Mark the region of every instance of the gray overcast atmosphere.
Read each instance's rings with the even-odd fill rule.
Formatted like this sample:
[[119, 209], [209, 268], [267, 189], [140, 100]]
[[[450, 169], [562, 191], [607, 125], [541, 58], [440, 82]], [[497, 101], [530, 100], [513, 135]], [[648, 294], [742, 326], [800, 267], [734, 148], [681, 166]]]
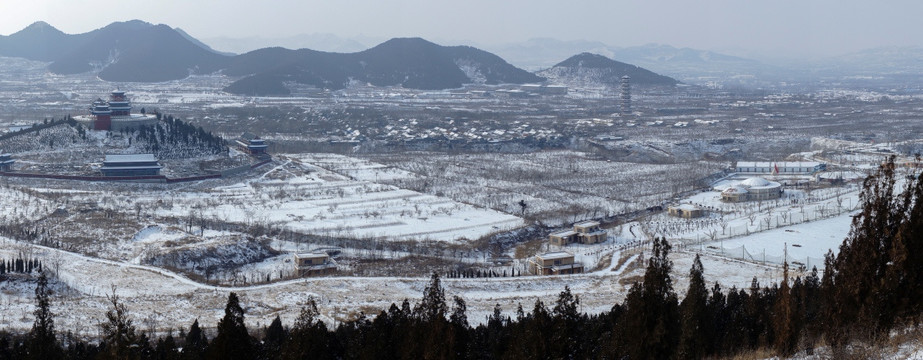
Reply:
[[330, 33], [346, 38], [359, 36], [381, 39], [416, 36], [447, 44], [494, 44], [516, 42], [538, 37], [546, 37], [564, 40], [597, 40], [613, 46], [630, 46], [654, 43], [683, 47], [780, 57], [814, 58], [885, 46], [921, 46], [923, 1], [793, 0], [754, 1], [738, 0], [662, 0], [640, 1], [586, 0], [565, 1], [555, 0], [504, 1], [470, 0], [463, 1], [415, 0], [390, 1], [368, 0], [308, 1], [300, 0], [258, 1], [246, 0], [131, 0], [111, 1], [89, 0], [0, 0], [0, 34], [9, 35], [36, 21], [45, 21], [67, 33], [83, 33], [113, 22], [136, 19], [178, 27], [198, 38], [286, 37], [299, 34]]

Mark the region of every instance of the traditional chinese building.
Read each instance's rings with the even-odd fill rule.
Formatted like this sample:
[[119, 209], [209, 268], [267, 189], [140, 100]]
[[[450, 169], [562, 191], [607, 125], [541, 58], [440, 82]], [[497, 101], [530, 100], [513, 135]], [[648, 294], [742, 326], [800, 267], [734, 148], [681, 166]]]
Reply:
[[75, 120], [85, 125], [94, 130], [103, 130], [120, 131], [124, 129], [156, 124], [158, 120], [155, 115], [141, 114], [131, 114], [132, 106], [130, 100], [126, 95], [124, 91], [117, 90], [110, 93], [108, 101], [99, 98], [93, 102], [89, 109], [89, 115], [83, 115], [74, 117]]
[[133, 154], [129, 155], [106, 155], [104, 163], [100, 170], [105, 176], [112, 177], [146, 176], [159, 175], [162, 168], [153, 154]]
[[243, 134], [240, 138], [236, 140], [239, 149], [242, 151], [252, 155], [260, 155], [265, 154], [268, 146], [263, 139], [258, 136], [248, 132]]

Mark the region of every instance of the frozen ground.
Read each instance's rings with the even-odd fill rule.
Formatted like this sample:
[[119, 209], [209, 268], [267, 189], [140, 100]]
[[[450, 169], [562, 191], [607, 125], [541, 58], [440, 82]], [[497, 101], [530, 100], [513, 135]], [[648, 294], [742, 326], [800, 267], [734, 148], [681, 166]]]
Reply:
[[[159, 330], [187, 326], [198, 317], [207, 327], [216, 323], [221, 318], [228, 291], [240, 293], [250, 326], [267, 325], [275, 315], [280, 315], [285, 323], [292, 323], [301, 305], [310, 297], [316, 298], [328, 322], [339, 321], [355, 316], [358, 310], [372, 315], [403, 299], [418, 300], [428, 279], [384, 277], [372, 278], [342, 277], [307, 278], [249, 287], [218, 287], [203, 285], [171, 272], [158, 268], [93, 258], [56, 249], [25, 245], [2, 237], [0, 241], [0, 256], [10, 257], [27, 248], [33, 256], [44, 259], [49, 269], [70, 289], [65, 296], [54, 297], [53, 307], [60, 328], [95, 334], [95, 323], [102, 318], [106, 308], [105, 295], [114, 292], [121, 297], [139, 323], [149, 322]], [[581, 298], [582, 311], [593, 313], [606, 310], [623, 299], [632, 281], [639, 279], [643, 272], [640, 258], [634, 254], [619, 269], [612, 266], [595, 273], [555, 277], [524, 277], [480, 279], [444, 279], [447, 295], [460, 295], [468, 302], [470, 320], [480, 323], [497, 303], [510, 315], [521, 302], [526, 309], [539, 299], [548, 304], [554, 303], [558, 293], [567, 285]], [[705, 255], [703, 261], [708, 282], [720, 281], [723, 286], [747, 287], [755, 275], [762, 284], [779, 278], [779, 270], [773, 267], [758, 267], [756, 272], [752, 264]], [[7, 319], [12, 328], [26, 329], [31, 325], [32, 293], [20, 285], [15, 289], [4, 288], [9, 283], [3, 282], [0, 287], [7, 296], [0, 304], [2, 314], [22, 314]], [[688, 253], [676, 253], [673, 257], [677, 292], [684, 293], [687, 281], [685, 277], [694, 255]], [[616, 253], [613, 258], [618, 259], [622, 254]]]

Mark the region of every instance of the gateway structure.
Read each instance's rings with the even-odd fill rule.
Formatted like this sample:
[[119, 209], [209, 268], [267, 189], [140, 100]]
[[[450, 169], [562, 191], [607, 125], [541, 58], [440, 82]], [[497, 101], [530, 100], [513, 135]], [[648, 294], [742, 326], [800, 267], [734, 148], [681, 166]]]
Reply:
[[153, 154], [132, 154], [130, 155], [106, 155], [103, 165], [100, 169], [104, 176], [111, 177], [150, 176], [160, 175], [161, 166]]
[[98, 130], [119, 131], [127, 129], [156, 124], [158, 120], [155, 115], [141, 114], [131, 114], [132, 106], [130, 100], [126, 95], [124, 91], [116, 91], [110, 92], [110, 94], [107, 102], [99, 98], [93, 102], [89, 109], [90, 114], [73, 117], [75, 120], [94, 130]]

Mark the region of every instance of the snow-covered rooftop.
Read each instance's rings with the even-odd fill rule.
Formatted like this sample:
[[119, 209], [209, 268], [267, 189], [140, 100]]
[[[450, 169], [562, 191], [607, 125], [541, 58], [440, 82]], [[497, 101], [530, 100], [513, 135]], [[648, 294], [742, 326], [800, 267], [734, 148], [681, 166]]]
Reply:
[[551, 233], [550, 236], [562, 237], [566, 237], [571, 236], [577, 234], [577, 233], [571, 230], [563, 230], [553, 233]]
[[744, 161], [737, 161], [737, 168], [744, 167], [772, 167], [777, 166], [781, 168], [783, 167], [792, 168], [809, 168], [817, 166], [823, 164], [819, 162], [766, 162]]
[[755, 187], [766, 186], [771, 185], [769, 181], [763, 178], [759, 177], [753, 177], [747, 179], [740, 182], [740, 186], [741, 185], [749, 187]]
[[156, 162], [157, 158], [152, 154], [111, 154], [105, 156], [105, 163], [124, 163], [147, 162]]
[[570, 253], [562, 251], [560, 252], [551, 252], [540, 255], [539, 257], [544, 260], [558, 259], [562, 259], [572, 257], [574, 257], [574, 255]]
[[688, 211], [696, 210], [700, 209], [696, 206], [691, 204], [686, 203], [688, 204], [681, 204], [673, 207], [675, 208]]

